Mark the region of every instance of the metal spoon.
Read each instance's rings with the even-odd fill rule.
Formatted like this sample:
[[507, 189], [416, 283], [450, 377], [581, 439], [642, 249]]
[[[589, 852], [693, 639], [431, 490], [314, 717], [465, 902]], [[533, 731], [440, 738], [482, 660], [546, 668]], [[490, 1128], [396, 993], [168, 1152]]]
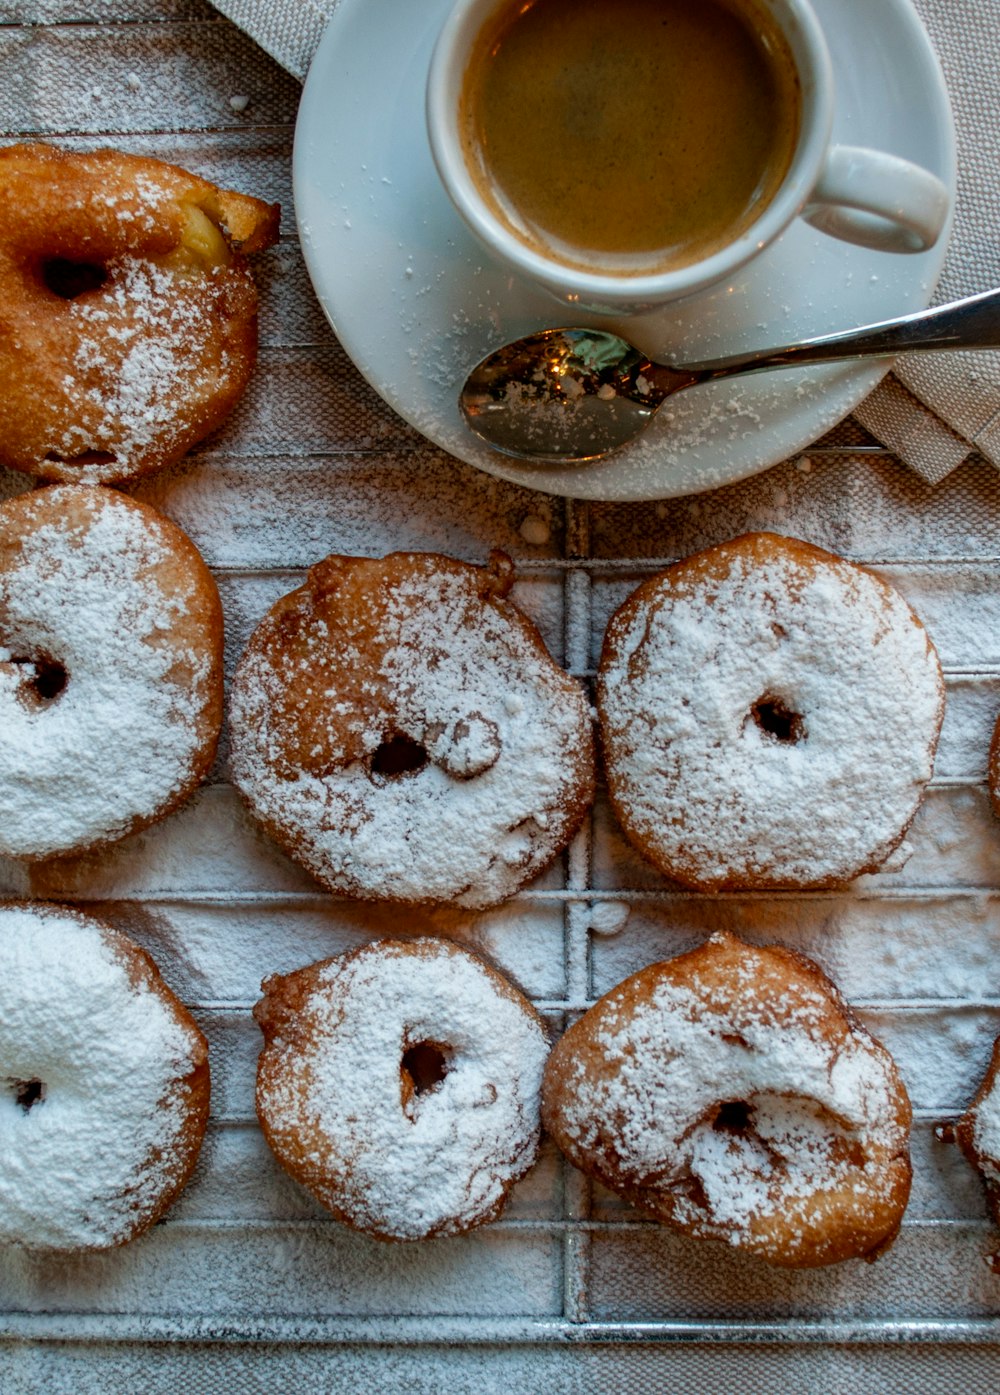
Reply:
[[682, 365], [656, 364], [619, 335], [595, 328], [566, 328], [543, 330], [513, 342], [487, 356], [471, 371], [460, 396], [460, 407], [470, 428], [491, 446], [507, 454], [556, 463], [572, 463], [598, 459], [623, 446], [644, 429], [665, 399], [680, 390], [715, 380], [768, 369], [855, 358], [888, 356], [916, 350], [1000, 348], [1000, 293], [998, 289], [926, 311], [789, 346]]

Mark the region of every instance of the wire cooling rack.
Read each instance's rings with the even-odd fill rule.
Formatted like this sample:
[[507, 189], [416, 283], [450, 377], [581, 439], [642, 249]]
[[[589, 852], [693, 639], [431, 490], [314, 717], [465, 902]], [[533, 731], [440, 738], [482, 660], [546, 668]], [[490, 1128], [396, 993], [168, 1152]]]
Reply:
[[[701, 897], [666, 884], [624, 845], [603, 797], [561, 864], [506, 906], [480, 916], [394, 912], [340, 902], [322, 893], [254, 830], [225, 778], [225, 738], [213, 779], [182, 812], [102, 856], [25, 871], [0, 865], [0, 891], [88, 905], [139, 939], [202, 1023], [211, 1043], [214, 1111], [196, 1177], [170, 1215], [145, 1238], [110, 1254], [51, 1262], [7, 1251], [0, 1262], [0, 1372], [14, 1372], [13, 1391], [41, 1389], [33, 1359], [63, 1345], [79, 1354], [66, 1381], [111, 1390], [124, 1353], [190, 1346], [198, 1363], [184, 1368], [182, 1389], [219, 1389], [206, 1345], [246, 1348], [245, 1372], [272, 1370], [266, 1355], [311, 1345], [371, 1348], [379, 1383], [389, 1347], [548, 1349], [574, 1343], [631, 1350], [648, 1343], [763, 1344], [775, 1355], [795, 1345], [909, 1343], [986, 1343], [999, 1339], [1000, 1282], [983, 1261], [999, 1240], [987, 1221], [979, 1184], [955, 1149], [937, 1142], [934, 1126], [961, 1111], [984, 1068], [1000, 1021], [1000, 825], [992, 821], [984, 780], [986, 750], [1000, 704], [1000, 475], [974, 458], [932, 491], [849, 422], [818, 447], [756, 479], [695, 498], [644, 504], [576, 504], [494, 481], [443, 455], [392, 414], [361, 379], [329, 332], [311, 293], [291, 223], [290, 141], [299, 87], [201, 0], [108, 0], [97, 15], [70, 0], [0, 0], [0, 130], [6, 140], [43, 136], [82, 149], [104, 144], [170, 159], [222, 184], [283, 203], [284, 239], [260, 262], [262, 354], [257, 376], [232, 422], [182, 467], [135, 490], [190, 533], [217, 575], [226, 610], [228, 671], [266, 607], [324, 554], [424, 549], [482, 562], [491, 547], [506, 549], [518, 564], [517, 600], [535, 617], [555, 656], [586, 684], [592, 677], [607, 615], [641, 579], [678, 557], [753, 528], [789, 533], [880, 569], [926, 621], [945, 663], [948, 705], [935, 778], [910, 836], [910, 858], [835, 894]], [[491, 956], [534, 1000], [555, 1031], [628, 973], [697, 944], [716, 928], [800, 948], [819, 962], [897, 1058], [915, 1104], [913, 1198], [898, 1242], [882, 1261], [796, 1275], [657, 1228], [564, 1164], [549, 1142], [498, 1223], [464, 1238], [390, 1247], [356, 1236], [333, 1222], [273, 1163], [253, 1116], [253, 1086], [259, 1036], [249, 1013], [263, 979], [388, 933], [452, 935]], [[0, 497], [27, 487], [24, 479], [0, 473]], [[828, 1376], [803, 1355], [794, 1370]]]
[[[368, 552], [423, 545], [480, 560], [498, 540], [518, 556], [517, 600], [536, 618], [553, 652], [584, 685], [591, 682], [608, 614], [637, 583], [683, 553], [751, 527], [777, 527], [830, 547], [876, 568], [905, 594], [928, 624], [943, 660], [949, 706], [935, 775], [900, 862], [837, 892], [699, 895], [666, 883], [625, 846], [603, 797], [559, 865], [505, 906], [480, 915], [389, 910], [340, 902], [320, 891], [256, 831], [225, 778], [225, 743], [212, 781], [184, 811], [104, 856], [40, 868], [26, 887], [23, 872], [8, 866], [4, 889], [88, 905], [129, 930], [154, 956], [210, 1037], [214, 1081], [212, 1123], [196, 1179], [173, 1212], [146, 1238], [113, 1254], [59, 1263], [8, 1253], [0, 1263], [2, 1330], [17, 1338], [471, 1344], [584, 1341], [847, 1342], [994, 1340], [1000, 1283], [984, 1262], [995, 1243], [975, 1176], [934, 1129], [961, 1111], [986, 1063], [1000, 1020], [1000, 979], [995, 972], [1000, 906], [995, 876], [1000, 832], [989, 811], [983, 767], [1000, 696], [1000, 562], [988, 527], [941, 526], [937, 554], [913, 547], [910, 506], [956, 514], [997, 487], [988, 468], [973, 462], [948, 501], [930, 496], [884, 454], [850, 446], [824, 449], [714, 499], [621, 507], [548, 500], [468, 478], [490, 497], [449, 536], [424, 542], [442, 461], [426, 471], [427, 514], [398, 523], [377, 508]], [[645, 1220], [563, 1162], [550, 1142], [499, 1223], [466, 1237], [407, 1246], [378, 1244], [340, 1227], [277, 1169], [256, 1126], [252, 1098], [259, 1035], [250, 1015], [262, 979], [383, 934], [450, 934], [489, 955], [527, 991], [555, 1033], [627, 973], [690, 947], [718, 928], [803, 949], [822, 965], [897, 1059], [915, 1104], [913, 1198], [898, 1242], [882, 1261], [798, 1274], [775, 1270], [716, 1245], [691, 1242]], [[198, 511], [190, 506], [190, 470], [157, 487], [159, 503], [189, 529], [214, 564], [227, 611], [229, 668], [259, 617], [319, 553], [262, 522], [238, 548], [218, 541], [217, 479], [233, 462], [211, 454], [202, 461]], [[368, 457], [353, 488], [376, 494], [382, 461]], [[816, 493], [834, 485], [843, 503], [817, 526]], [[326, 532], [326, 550], [345, 550], [353, 524]], [[316, 483], [287, 507], [309, 514]], [[258, 494], [276, 466], [256, 462]]]

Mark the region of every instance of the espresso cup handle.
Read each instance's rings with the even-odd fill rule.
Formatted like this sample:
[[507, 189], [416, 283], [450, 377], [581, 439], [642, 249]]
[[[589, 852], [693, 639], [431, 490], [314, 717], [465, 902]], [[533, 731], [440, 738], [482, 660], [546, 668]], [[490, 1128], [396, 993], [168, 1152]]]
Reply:
[[897, 156], [860, 147], [838, 145], [832, 146], [810, 199], [802, 214], [804, 220], [823, 232], [848, 242], [891, 252], [922, 252], [934, 245], [944, 227], [949, 205], [949, 194], [943, 183], [927, 170]]

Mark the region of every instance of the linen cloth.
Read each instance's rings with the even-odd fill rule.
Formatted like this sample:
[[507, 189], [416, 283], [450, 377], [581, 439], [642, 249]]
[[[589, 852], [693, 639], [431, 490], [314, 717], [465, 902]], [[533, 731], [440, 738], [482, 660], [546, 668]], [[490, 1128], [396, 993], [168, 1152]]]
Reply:
[[[934, 301], [939, 304], [1000, 286], [1000, 0], [914, 0], [942, 63], [956, 121], [958, 148], [958, 184], [953, 235]], [[853, 412], [862, 425], [929, 482], [936, 485], [969, 455], [978, 452], [1000, 469], [1000, 352], [986, 350], [902, 356], [891, 372]], [[323, 31], [336, 8], [337, 0], [212, 0], [213, 4], [294, 75], [303, 79]]]

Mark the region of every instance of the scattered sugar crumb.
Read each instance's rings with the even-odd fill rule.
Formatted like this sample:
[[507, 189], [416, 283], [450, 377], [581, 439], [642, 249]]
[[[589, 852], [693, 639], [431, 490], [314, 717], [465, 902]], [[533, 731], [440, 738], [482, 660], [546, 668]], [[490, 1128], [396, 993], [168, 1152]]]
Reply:
[[542, 546], [550, 541], [551, 531], [549, 523], [543, 518], [536, 514], [528, 514], [522, 522], [519, 531], [525, 542], [534, 546]]
[[627, 904], [619, 902], [602, 902], [592, 908], [590, 919], [590, 928], [593, 933], [603, 937], [609, 937], [619, 934], [624, 928], [630, 916], [630, 908]]

